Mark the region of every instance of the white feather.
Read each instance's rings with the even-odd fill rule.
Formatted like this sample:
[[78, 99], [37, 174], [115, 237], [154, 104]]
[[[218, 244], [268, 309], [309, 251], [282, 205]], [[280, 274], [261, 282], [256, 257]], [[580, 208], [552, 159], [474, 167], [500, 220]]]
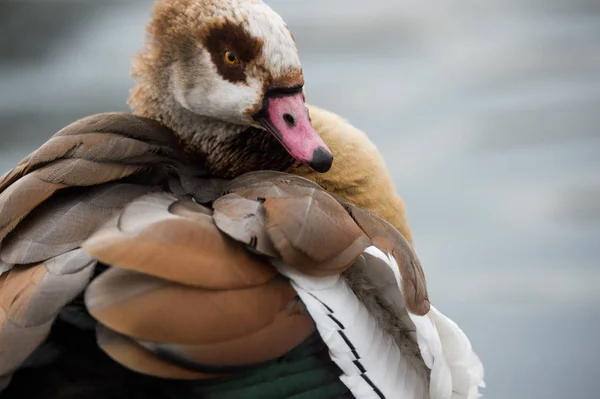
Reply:
[[339, 366], [343, 373], [340, 379], [351, 391], [356, 398], [389, 398], [426, 399], [426, 381], [418, 378], [416, 370], [412, 369], [409, 361], [401, 356], [399, 348], [391, 337], [378, 327], [374, 318], [351, 290], [345, 280], [339, 276], [321, 278], [309, 277], [281, 263], [276, 263], [278, 271], [289, 278], [314, 320], [322, 338], [329, 348], [332, 360]]
[[475, 399], [481, 397], [477, 389], [483, 386], [483, 367], [466, 336], [458, 326], [432, 306], [430, 312], [424, 316], [416, 316], [406, 311], [401, 291], [401, 278], [396, 261], [373, 246], [364, 251], [379, 260], [368, 265], [368, 269], [381, 294], [395, 309], [397, 317], [410, 327], [416, 329], [416, 339], [424, 361], [431, 371], [429, 386], [409, 360], [403, 357], [399, 348], [391, 336], [380, 328], [375, 319], [352, 291], [345, 280], [340, 275], [322, 278], [306, 276], [282, 263], [274, 263], [279, 272], [288, 277], [310, 313], [323, 340], [330, 349], [330, 356], [343, 372], [341, 380], [357, 398], [442, 399]]
[[[450, 319], [444, 315], [432, 305], [430, 311], [424, 316], [418, 316], [407, 312], [416, 329], [418, 344], [423, 358], [427, 366], [431, 369], [430, 384], [430, 399], [476, 399], [481, 397], [478, 388], [485, 387], [483, 365], [473, 349], [469, 340], [462, 330]], [[366, 252], [384, 261], [395, 277], [398, 289], [401, 293], [401, 277], [398, 266], [394, 258], [385, 254], [376, 247], [369, 247]]]
[[8, 264], [0, 262], [0, 276], [1, 276], [6, 272], [10, 271], [12, 269], [13, 265]]

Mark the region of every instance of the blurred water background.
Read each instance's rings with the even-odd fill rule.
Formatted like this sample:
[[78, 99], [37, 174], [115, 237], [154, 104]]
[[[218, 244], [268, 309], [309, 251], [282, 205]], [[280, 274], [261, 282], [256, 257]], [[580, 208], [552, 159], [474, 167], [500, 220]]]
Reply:
[[[486, 365], [487, 399], [597, 399], [600, 395], [600, 74], [600, 2], [592, 0], [464, 0], [459, 2], [402, 0], [272, 0], [268, 3], [285, 17], [297, 40], [303, 61], [309, 101], [339, 113], [366, 132], [383, 152], [398, 188], [406, 203], [419, 254], [425, 267], [434, 304], [463, 326]], [[153, 1], [82, 0], [0, 1], [0, 175], [62, 127], [82, 116], [105, 111], [127, 110], [130, 56], [140, 48]]]

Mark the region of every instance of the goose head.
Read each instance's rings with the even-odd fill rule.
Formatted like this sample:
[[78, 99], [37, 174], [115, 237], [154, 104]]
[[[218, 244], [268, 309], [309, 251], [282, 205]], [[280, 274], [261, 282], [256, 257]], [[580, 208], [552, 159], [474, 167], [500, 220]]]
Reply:
[[155, 6], [152, 19], [147, 28], [148, 35], [146, 47], [134, 60], [133, 75], [136, 81], [129, 103], [136, 114], [159, 120], [176, 133], [189, 156], [201, 156], [208, 169], [227, 178], [256, 169], [286, 169], [295, 162], [306, 165], [317, 172], [324, 173], [330, 169], [333, 159], [331, 152], [312, 125], [308, 110], [305, 104], [304, 79], [298, 51], [292, 35], [281, 17], [260, 0], [159, 0]]

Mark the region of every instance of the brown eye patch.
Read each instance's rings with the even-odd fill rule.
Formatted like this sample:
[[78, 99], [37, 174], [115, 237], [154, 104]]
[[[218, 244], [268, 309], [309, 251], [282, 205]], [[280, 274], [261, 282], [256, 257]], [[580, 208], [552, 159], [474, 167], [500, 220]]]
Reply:
[[[261, 53], [263, 44], [262, 40], [252, 37], [241, 25], [228, 22], [224, 22], [210, 28], [204, 39], [204, 44], [211, 55], [212, 60], [221, 76], [232, 83], [245, 82], [246, 78], [245, 66], [254, 59]], [[230, 52], [238, 58], [239, 62], [235, 63], [227, 63], [225, 56], [226, 52]]]

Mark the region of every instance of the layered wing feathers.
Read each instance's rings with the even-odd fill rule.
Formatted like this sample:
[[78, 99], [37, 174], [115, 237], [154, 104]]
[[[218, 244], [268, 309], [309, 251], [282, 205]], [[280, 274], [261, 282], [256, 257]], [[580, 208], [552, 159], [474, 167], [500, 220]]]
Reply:
[[0, 240], [4, 239], [28, 214], [58, 191], [73, 186], [93, 186], [122, 179], [141, 171], [165, 165], [177, 159], [178, 152], [175, 138], [170, 132], [155, 121], [121, 113], [90, 116], [74, 123], [59, 132], [45, 144], [21, 162], [18, 167], [0, 178]]
[[87, 256], [80, 248], [42, 262], [26, 266], [15, 266], [9, 271], [0, 276], [0, 375], [8, 378], [45, 339], [49, 332], [51, 327], [61, 308], [67, 304], [86, 287], [92, 274], [96, 261]]
[[[132, 370], [157, 377], [179, 379], [205, 379], [228, 375], [282, 356], [308, 338], [317, 327], [345, 375], [347, 385], [356, 395], [371, 395], [375, 388], [396, 393], [400, 382], [413, 379], [397, 360], [403, 357], [397, 342], [381, 328], [339, 274], [364, 261], [365, 250], [373, 245], [395, 260], [402, 290], [396, 292], [396, 304], [415, 316], [430, 312], [424, 273], [410, 245], [391, 225], [371, 213], [331, 196], [312, 181], [284, 173], [263, 171], [248, 174], [229, 182], [209, 178], [186, 163], [172, 134], [155, 122], [125, 114], [107, 114], [88, 117], [62, 130], [0, 180], [0, 350], [10, 344], [14, 348], [9, 355], [0, 352], [0, 376], [5, 380], [45, 338], [60, 309], [85, 289], [85, 304], [90, 314], [98, 321], [98, 345], [113, 359]], [[391, 363], [384, 371], [363, 371], [356, 364], [356, 350], [329, 338], [339, 336], [340, 326], [325, 313], [350, 298], [337, 312], [347, 313], [348, 333], [365, 355], [361, 366], [376, 370], [378, 361]], [[89, 283], [97, 262], [111, 267]], [[410, 397], [422, 397], [417, 376]], [[313, 296], [324, 280], [332, 285]]]
[[5, 380], [46, 337], [59, 311], [86, 288], [97, 260], [90, 257], [79, 247], [94, 231], [103, 225], [133, 199], [154, 190], [156, 181], [151, 179], [143, 185], [117, 182], [143, 171], [154, 171], [155, 176], [165, 176], [165, 171], [177, 158], [178, 149], [173, 136], [157, 122], [127, 114], [102, 114], [85, 118], [65, 128], [0, 179], [0, 260], [2, 273], [0, 324], [0, 374]]

